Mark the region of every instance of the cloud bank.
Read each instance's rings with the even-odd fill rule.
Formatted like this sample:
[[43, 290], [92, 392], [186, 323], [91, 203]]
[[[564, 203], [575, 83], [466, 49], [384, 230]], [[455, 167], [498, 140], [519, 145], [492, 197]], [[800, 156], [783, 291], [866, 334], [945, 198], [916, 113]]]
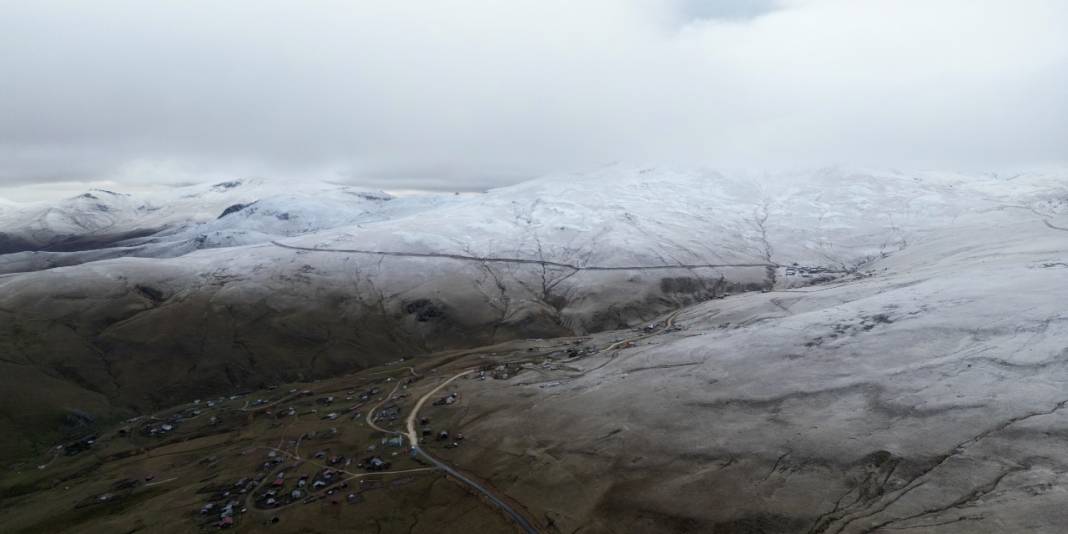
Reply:
[[145, 2], [136, 0], [38, 1], [5, 4], [0, 31], [0, 186], [106, 180], [135, 184], [201, 181], [236, 175], [308, 177], [403, 189], [480, 189], [556, 170], [595, 166], [618, 160], [737, 167], [776, 168], [830, 164], [985, 169], [1064, 163], [1068, 158], [1068, 2], [1057, 0], [808, 0], [724, 1], [672, 0], [349, 1], [201, 0]]

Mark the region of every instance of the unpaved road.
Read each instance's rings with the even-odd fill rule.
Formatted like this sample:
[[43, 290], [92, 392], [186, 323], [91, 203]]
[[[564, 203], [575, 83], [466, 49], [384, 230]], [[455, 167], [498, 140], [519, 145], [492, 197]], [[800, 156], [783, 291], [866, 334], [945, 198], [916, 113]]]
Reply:
[[[538, 534], [538, 530], [526, 516], [516, 510], [508, 503], [482, 484], [428, 453], [419, 446], [419, 434], [416, 427], [420, 412], [427, 400], [433, 397], [448, 385], [458, 379], [477, 371], [479, 368], [469, 368], [455, 374], [434, 387], [419, 398], [406, 419], [406, 433], [413, 454], [424, 459], [481, 495], [499, 509], [527, 534]], [[606, 347], [605, 351], [615, 350], [629, 343], [657, 335], [671, 328], [682, 310], [677, 310], [669, 315], [664, 321], [664, 325], [655, 331], [614, 343]], [[374, 409], [367, 415], [370, 423]], [[396, 434], [398, 432], [382, 429], [376, 426], [375, 428]]]
[[419, 412], [426, 401], [452, 382], [475, 371], [477, 369], [468, 369], [454, 375], [436, 386], [421, 397], [411, 411], [406, 421], [407, 435], [411, 445], [413, 455], [417, 455], [461, 482], [484, 497], [499, 509], [527, 534], [537, 534], [538, 530], [525, 516], [514, 509], [510, 504], [499, 498], [490, 490], [478, 482], [460, 472], [421, 449], [418, 441], [419, 437], [416, 427]]

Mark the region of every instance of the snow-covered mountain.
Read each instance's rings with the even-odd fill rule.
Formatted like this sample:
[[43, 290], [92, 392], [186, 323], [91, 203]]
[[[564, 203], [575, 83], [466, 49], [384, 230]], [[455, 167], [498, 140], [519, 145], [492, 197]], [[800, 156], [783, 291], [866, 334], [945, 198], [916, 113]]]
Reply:
[[0, 273], [38, 270], [124, 256], [151, 257], [175, 257], [200, 249], [255, 244], [330, 228], [398, 217], [450, 202], [451, 196], [395, 197], [381, 191], [316, 182], [293, 185], [258, 178], [184, 187], [156, 194], [137, 196], [102, 190], [93, 190], [58, 203], [10, 204], [6, 209], [0, 209], [0, 254]]
[[0, 273], [35, 270], [118, 256], [175, 257], [200, 249], [253, 245], [287, 237], [308, 236], [292, 245], [393, 250], [566, 260], [579, 253], [585, 263], [633, 265], [747, 262], [767, 255], [766, 237], [779, 259], [847, 268], [906, 245], [908, 239], [967, 215], [1006, 209], [1025, 209], [1050, 217], [1067, 209], [1062, 172], [1007, 176], [920, 172], [910, 173], [832, 169], [776, 175], [613, 166], [587, 173], [555, 175], [475, 196], [433, 195], [395, 197], [384, 192], [317, 182], [291, 184], [254, 179], [184, 187], [143, 197], [96, 189], [58, 203], [0, 204], [0, 237], [8, 254], [0, 260]]
[[334, 198], [342, 209], [346, 206], [344, 199], [356, 199], [356, 203], [363, 201], [388, 200], [393, 198], [383, 192], [316, 182], [302, 183], [297, 188], [282, 182], [259, 179], [247, 179], [219, 183], [189, 186], [152, 194], [134, 195], [98, 189], [55, 203], [44, 202], [21, 204], [8, 202], [0, 224], [6, 234], [46, 246], [53, 246], [65, 239], [96, 235], [116, 234], [203, 223], [217, 219], [224, 210], [236, 205], [249, 204], [261, 199], [281, 195], [312, 198], [322, 196]]
[[[1047, 233], [1068, 225], [1068, 172], [1057, 171], [1010, 176], [858, 171], [843, 169], [773, 175], [614, 166], [589, 173], [556, 175], [472, 196], [392, 197], [356, 188], [317, 184], [296, 188], [272, 183], [217, 184], [185, 188], [163, 198], [142, 199], [97, 191], [54, 206], [24, 206], [0, 213], [7, 238], [58, 246], [77, 236], [79, 250], [1, 254], [0, 299], [0, 351], [6, 354], [3, 389], [33, 406], [8, 416], [31, 422], [37, 436], [52, 436], [72, 409], [109, 417], [204, 394], [338, 372], [437, 349], [481, 345], [512, 338], [577, 334], [632, 325], [674, 308], [745, 291], [789, 291], [808, 285], [883, 276], [883, 269], [905, 270], [954, 255], [954, 236], [980, 240], [1000, 227], [1024, 227]], [[89, 241], [112, 235], [97, 249]], [[907, 264], [890, 261], [909, 252]], [[12, 451], [30, 444], [6, 444]]]
[[[1029, 209], [1009, 208], [950, 223], [910, 239], [907, 248], [870, 263], [873, 275], [810, 287], [748, 293], [689, 306], [673, 317], [678, 331], [654, 335], [620, 351], [605, 351], [577, 361], [546, 360], [551, 372], [535, 361], [504, 386], [472, 380], [455, 388], [464, 398], [465, 424], [455, 430], [470, 436], [492, 436], [455, 462], [538, 514], [550, 516], [561, 533], [596, 525], [595, 531], [669, 534], [683, 532], [997, 534], [1007, 532], [1061, 533], [1068, 485], [1068, 390], [1068, 224], [1058, 231]], [[599, 338], [599, 346], [637, 333], [618, 332]]]
[[942, 173], [899, 173], [827, 169], [806, 173], [768, 175], [612, 167], [590, 173], [552, 176], [501, 189], [411, 219], [389, 220], [360, 229], [344, 228], [313, 234], [291, 242], [307, 246], [508, 255], [527, 258], [578, 259], [592, 265], [661, 265], [701, 263], [742, 263], [765, 259], [765, 236], [775, 261], [851, 268], [869, 259], [898, 249], [928, 232], [965, 218], [1007, 209], [1027, 209], [1046, 216], [1056, 215], [1068, 190], [1064, 173], [1019, 175], [1010, 179]]

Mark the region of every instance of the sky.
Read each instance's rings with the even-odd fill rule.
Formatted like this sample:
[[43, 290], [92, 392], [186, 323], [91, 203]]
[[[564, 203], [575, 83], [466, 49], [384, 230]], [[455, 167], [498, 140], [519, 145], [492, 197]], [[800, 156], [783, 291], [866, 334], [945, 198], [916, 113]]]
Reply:
[[1068, 2], [1061, 0], [429, 0], [340, 1], [210, 0], [0, 0], [0, 195], [23, 200], [100, 184], [128, 190], [250, 176], [337, 181], [395, 190], [481, 190], [549, 173], [627, 162], [731, 168], [777, 169], [829, 165], [960, 170], [1000, 170], [1064, 164], [1068, 157]]

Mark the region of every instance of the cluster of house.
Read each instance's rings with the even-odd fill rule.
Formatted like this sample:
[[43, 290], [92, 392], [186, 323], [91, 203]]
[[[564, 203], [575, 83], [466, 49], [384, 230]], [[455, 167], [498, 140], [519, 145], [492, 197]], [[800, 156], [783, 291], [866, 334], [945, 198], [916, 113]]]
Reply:
[[458, 393], [452, 392], [438, 399], [433, 402], [433, 406], [451, 405], [458, 401]]
[[437, 441], [442, 442], [446, 442], [443, 448], [450, 449], [459, 447], [461, 442], [465, 439], [463, 433], [457, 433], [450, 441], [450, 435], [447, 430], [443, 430], [438, 433]]
[[[145, 436], [152, 437], [162, 437], [176, 430], [181, 423], [199, 417], [203, 413], [200, 400], [196, 400], [193, 407], [187, 408], [162, 419], [156, 417], [152, 417], [140, 427], [140, 433]], [[209, 420], [209, 425], [217, 425], [220, 421], [217, 416], [212, 415]], [[206, 401], [207, 408], [213, 408], [217, 405], [216, 401]], [[121, 429], [119, 435], [126, 435], [126, 429]]]
[[522, 368], [521, 364], [515, 363], [509, 363], [505, 364], [499, 364], [488, 370], [491, 377], [498, 380], [507, 380], [519, 373]]
[[178, 426], [181, 419], [172, 419], [168, 421], [152, 421], [141, 427], [141, 434], [145, 436], [154, 437], [161, 437], [175, 430]]
[[68, 456], [72, 456], [91, 449], [97, 440], [97, 435], [88, 435], [68, 444], [60, 446], [64, 451], [64, 454]]
[[326, 461], [329, 466], [336, 466], [341, 465], [346, 466], [351, 464], [351, 460], [342, 455], [329, 455], [325, 449], [314, 453], [314, 458]]
[[218, 521], [214, 523], [218, 527], [224, 529], [234, 526], [235, 522], [235, 509], [242, 513], [248, 512], [244, 507], [237, 508], [240, 506], [240, 500], [234, 500], [229, 500], [219, 507], [216, 513], [217, 504], [213, 502], [209, 502], [202, 507], [200, 511], [201, 515], [210, 516], [214, 516], [217, 512]]
[[804, 278], [809, 278], [815, 275], [826, 275], [844, 272], [843, 271], [820, 266], [802, 266], [797, 263], [793, 263], [792, 265], [786, 267], [785, 272], [785, 276], [800, 276]]
[[[290, 476], [280, 454], [274, 451], [268, 452], [266, 460], [255, 478], [244, 478], [236, 482], [233, 486], [241, 495], [262, 486], [264, 490], [253, 496], [254, 507], [261, 509], [274, 509], [298, 502], [309, 503], [325, 498], [333, 504], [340, 504], [341, 494], [350, 487], [341, 469], [352, 464], [353, 460], [341, 454], [333, 454], [327, 449], [316, 451], [312, 457], [327, 464], [313, 474], [304, 474], [294, 477]], [[389, 462], [378, 456], [371, 456], [357, 463], [357, 467], [372, 472], [388, 470], [391, 466]], [[217, 492], [212, 501], [202, 509], [202, 513], [214, 513], [215, 508], [229, 497], [229, 491]], [[358, 493], [349, 492], [346, 497], [347, 502], [354, 504], [363, 500]], [[220, 524], [220, 528], [229, 526]]]
[[257, 487], [262, 479], [262, 475], [260, 479], [242, 478], [232, 484], [217, 488], [212, 495], [211, 500], [203, 505], [200, 510], [200, 514], [210, 520], [208, 524], [213, 524], [220, 528], [229, 528], [234, 526], [237, 514], [243, 514], [247, 512], [247, 508], [241, 506], [241, 500], [239, 496], [247, 493]]
[[567, 358], [573, 359], [596, 352], [595, 348], [589, 347], [582, 348], [578, 347], [569, 347], [565, 352]]
[[383, 471], [387, 470], [391, 467], [391, 463], [378, 456], [371, 456], [362, 461], [357, 465], [368, 471], [373, 472]]
[[404, 440], [403, 436], [397, 435], [382, 438], [382, 444], [387, 447], [396, 448], [402, 448], [404, 445]]
[[[454, 448], [459, 446], [460, 442], [464, 440], [463, 434], [458, 433], [452, 438], [448, 430], [441, 430], [436, 433], [436, 439], [439, 442], [448, 442], [443, 446], [449, 449]], [[428, 438], [435, 435], [434, 430], [430, 428], [430, 420], [427, 416], [420, 419], [421, 433], [422, 437]]]
[[[379, 391], [377, 388], [373, 388], [359, 396], [360, 401], [347, 409], [328, 412], [319, 417], [324, 420], [334, 421], [346, 414], [354, 421], [358, 420], [361, 414], [358, 410], [364, 401], [366, 401]], [[269, 411], [264, 412], [268, 415], [273, 415], [278, 419], [296, 416], [298, 412], [294, 406], [288, 406], [273, 414]], [[316, 398], [315, 402], [318, 406], [325, 407], [329, 407], [335, 404], [338, 399], [333, 395]], [[289, 394], [299, 396], [311, 396], [315, 393], [309, 390], [299, 391], [293, 388]], [[343, 400], [352, 401], [356, 398], [356, 391], [349, 391]], [[311, 409], [310, 413], [316, 414], [319, 413], [319, 408]]]
[[[287, 477], [284, 470], [277, 473], [268, 488], [256, 497], [255, 504], [258, 508], [265, 509], [276, 508], [300, 501], [310, 503], [320, 499], [313, 493], [325, 489], [325, 497], [332, 497], [339, 492], [349, 487], [348, 482], [342, 480], [341, 472], [330, 468], [323, 468], [313, 475], [304, 474], [297, 477], [295, 483], [291, 486], [287, 486]], [[337, 464], [348, 463], [348, 460], [341, 456], [332, 457], [332, 461]], [[330, 499], [333, 503], [337, 504], [336, 499]]]
[[391, 404], [384, 407], [375, 412], [373, 419], [375, 422], [388, 421], [393, 422], [400, 418], [400, 407], [395, 404]]

